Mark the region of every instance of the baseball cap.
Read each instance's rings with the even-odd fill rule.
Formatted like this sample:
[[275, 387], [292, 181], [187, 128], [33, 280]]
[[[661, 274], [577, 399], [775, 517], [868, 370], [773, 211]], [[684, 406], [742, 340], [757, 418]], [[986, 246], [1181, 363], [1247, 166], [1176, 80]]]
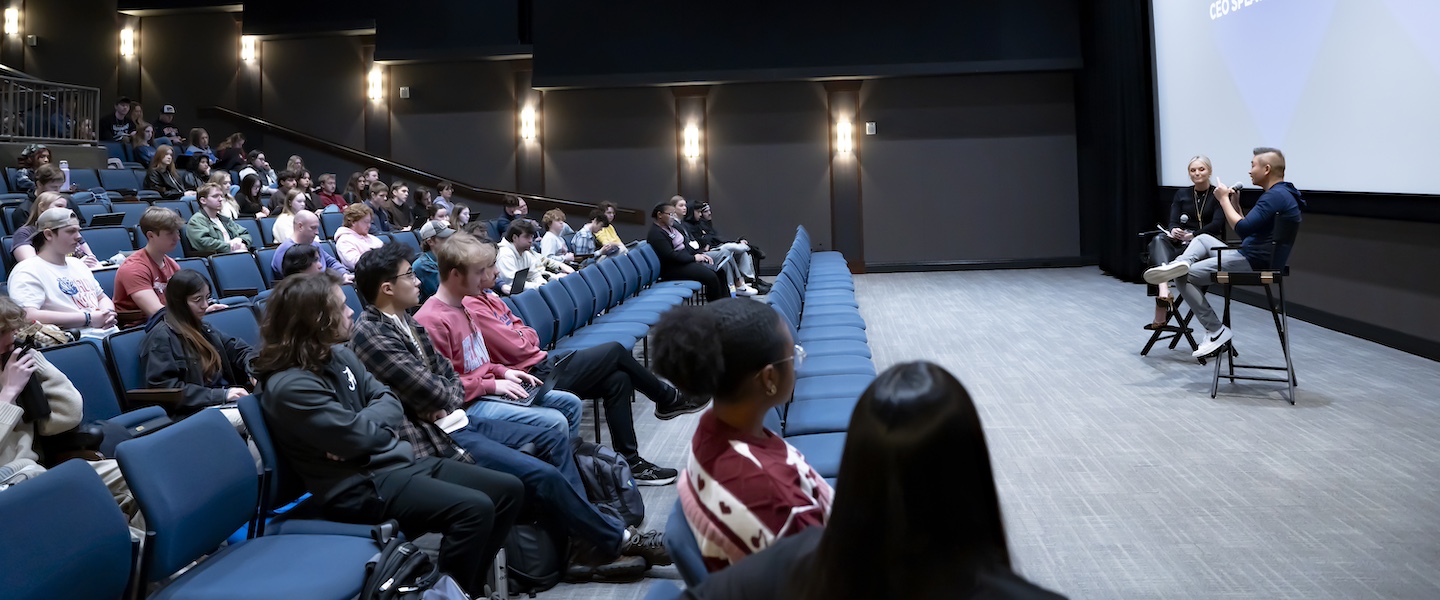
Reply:
[[72, 225], [78, 226], [79, 222], [69, 208], [54, 207], [47, 210], [38, 217], [37, 222], [37, 230], [41, 231], [50, 230], [66, 227]]
[[430, 239], [437, 236], [443, 239], [447, 238], [454, 234], [456, 231], [443, 221], [431, 220], [424, 225], [420, 231], [420, 237], [422, 241]]
[[162, 108], [162, 114], [175, 114], [176, 111], [173, 105], [165, 104]]

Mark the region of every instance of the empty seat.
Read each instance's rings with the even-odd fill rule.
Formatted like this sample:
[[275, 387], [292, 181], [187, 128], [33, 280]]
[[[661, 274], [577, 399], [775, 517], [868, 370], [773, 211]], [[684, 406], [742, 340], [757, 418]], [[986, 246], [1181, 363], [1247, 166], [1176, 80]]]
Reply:
[[143, 179], [137, 180], [133, 170], [125, 169], [106, 169], [99, 171], [100, 186], [109, 191], [134, 192], [142, 187]]
[[94, 169], [82, 169], [70, 168], [70, 180], [72, 184], [82, 190], [103, 187], [98, 174]]
[[234, 252], [213, 255], [208, 258], [218, 291], [218, 295], [222, 298], [232, 296], [243, 296], [252, 297], [266, 288], [264, 279], [254, 255], [248, 252]]
[[82, 230], [82, 237], [99, 260], [104, 261], [111, 259], [115, 254], [121, 252], [128, 253], [135, 250], [134, 240], [128, 227], [118, 226], [107, 227], [89, 228]]

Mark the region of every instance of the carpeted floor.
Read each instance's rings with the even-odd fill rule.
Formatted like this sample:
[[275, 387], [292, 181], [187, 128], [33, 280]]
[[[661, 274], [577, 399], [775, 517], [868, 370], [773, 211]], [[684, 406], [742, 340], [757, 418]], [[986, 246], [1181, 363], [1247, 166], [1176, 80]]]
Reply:
[[[856, 286], [878, 368], [917, 358], [938, 362], [963, 380], [982, 411], [1015, 564], [1031, 580], [1075, 598], [1440, 598], [1440, 368], [1433, 362], [1292, 319], [1292, 341], [1300, 385], [1296, 407], [1285, 402], [1276, 383], [1221, 384], [1219, 397], [1209, 398], [1211, 367], [1198, 365], [1186, 352], [1158, 348], [1140, 357], [1152, 305], [1139, 285], [1121, 283], [1092, 268], [859, 275]], [[695, 416], [662, 423], [648, 413], [636, 418], [644, 456], [666, 466], [682, 466]], [[1281, 354], [1267, 312], [1239, 304], [1234, 315], [1237, 346], [1246, 360], [1277, 360]], [[541, 595], [546, 598], [640, 599], [651, 583], [563, 585]], [[645, 489], [650, 527], [661, 528], [676, 495], [673, 487]], [[653, 570], [650, 577], [678, 579], [673, 567]]]

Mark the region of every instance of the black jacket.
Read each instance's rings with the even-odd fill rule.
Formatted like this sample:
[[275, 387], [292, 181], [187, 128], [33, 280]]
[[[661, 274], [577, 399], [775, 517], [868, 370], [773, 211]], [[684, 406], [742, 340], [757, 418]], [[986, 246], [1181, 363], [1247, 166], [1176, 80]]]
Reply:
[[[702, 253], [697, 249], [689, 245], [688, 241], [682, 245], [679, 250], [675, 250], [669, 234], [656, 225], [652, 225], [647, 235], [647, 241], [654, 249], [661, 264], [662, 277], [671, 269], [680, 268], [695, 262], [695, 255]], [[682, 229], [677, 225], [677, 231]]]
[[206, 407], [225, 403], [228, 389], [234, 387], [249, 387], [251, 376], [249, 365], [255, 353], [245, 342], [202, 323], [202, 331], [211, 345], [221, 356], [221, 369], [210, 381], [204, 380], [199, 357], [189, 355], [181, 338], [164, 319], [166, 310], [162, 309], [148, 321], [139, 359], [145, 370], [146, 388], [183, 388], [183, 400], [174, 410], [181, 415], [193, 413]]
[[1201, 196], [1198, 204], [1193, 186], [1178, 190], [1171, 205], [1169, 220], [1169, 229], [1178, 228], [1193, 232], [1195, 235], [1208, 234], [1220, 240], [1225, 240], [1226, 218], [1223, 209], [1215, 198], [1213, 185]]
[[246, 193], [242, 191], [235, 196], [241, 217], [247, 218], [254, 217], [263, 209], [265, 208], [261, 198], [257, 197], [252, 199]]
[[184, 186], [186, 180], [185, 174], [177, 172], [174, 176], [167, 169], [151, 169], [147, 171], [144, 184], [145, 189], [158, 192], [166, 199], [173, 199], [183, 197], [186, 190]]
[[278, 449], [290, 462], [309, 490], [323, 503], [328, 502], [338, 494], [381, 473], [413, 464], [415, 460], [411, 445], [399, 438], [398, 432], [405, 418], [402, 405], [389, 389], [370, 375], [356, 355], [345, 346], [333, 346], [330, 363], [319, 374], [297, 368], [269, 374], [261, 382], [261, 403]]

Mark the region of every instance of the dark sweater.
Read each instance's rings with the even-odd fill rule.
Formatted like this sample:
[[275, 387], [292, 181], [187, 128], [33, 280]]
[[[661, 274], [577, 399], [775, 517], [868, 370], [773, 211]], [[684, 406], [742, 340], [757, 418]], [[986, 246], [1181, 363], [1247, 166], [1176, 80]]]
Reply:
[[[261, 401], [278, 450], [288, 459], [307, 487], [322, 503], [330, 501], [339, 493], [380, 473], [410, 465], [415, 461], [411, 445], [399, 438], [398, 431], [405, 418], [402, 405], [388, 388], [374, 379], [351, 350], [343, 346], [333, 346], [331, 360], [320, 375], [296, 367], [268, 375], [262, 383]], [[329, 458], [327, 454], [338, 456], [340, 460]]]
[[1264, 192], [1255, 205], [1244, 218], [1237, 222], [1234, 227], [1236, 234], [1243, 238], [1241, 251], [1253, 269], [1262, 269], [1271, 268], [1273, 232], [1276, 219], [1282, 219], [1299, 223], [1302, 219], [1301, 213], [1307, 204], [1297, 189], [1288, 182], [1279, 182]]
[[[675, 250], [670, 235], [657, 225], [652, 225], [647, 234], [647, 242], [654, 248], [661, 265], [662, 277], [671, 269], [681, 268], [695, 262], [695, 255], [701, 253], [696, 249], [692, 248], [688, 243], [683, 244], [679, 250]], [[677, 231], [681, 230], [677, 225]]]
[[1225, 239], [1226, 218], [1223, 209], [1215, 199], [1213, 186], [1200, 196], [1198, 204], [1193, 186], [1178, 190], [1171, 205], [1168, 228], [1173, 229], [1177, 228], [1192, 232], [1196, 235], [1208, 234], [1222, 241]]
[[204, 378], [199, 357], [189, 355], [181, 338], [164, 319], [165, 309], [161, 309], [149, 322], [140, 352], [140, 362], [144, 366], [146, 387], [156, 389], [183, 388], [183, 401], [174, 409], [177, 414], [190, 414], [206, 407], [225, 403], [228, 390], [233, 387], [248, 387], [251, 376], [248, 366], [255, 353], [245, 342], [202, 323], [202, 332], [221, 358], [221, 370], [208, 381]]

